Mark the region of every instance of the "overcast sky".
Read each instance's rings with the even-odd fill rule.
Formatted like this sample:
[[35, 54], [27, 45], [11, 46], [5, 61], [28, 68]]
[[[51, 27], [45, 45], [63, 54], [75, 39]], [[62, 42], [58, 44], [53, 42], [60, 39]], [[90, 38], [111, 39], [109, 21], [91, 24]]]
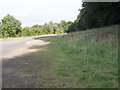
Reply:
[[13, 15], [14, 17], [22, 22], [22, 27], [29, 26], [29, 27], [33, 25], [38, 24], [43, 25], [41, 24], [47, 23], [52, 20], [54, 22], [60, 22], [62, 20], [70, 21], [74, 21], [77, 17], [77, 16], [79, 13], [78, 9], [82, 8], [81, 7], [82, 0], [0, 0], [0, 19], [1, 19], [8, 14]]

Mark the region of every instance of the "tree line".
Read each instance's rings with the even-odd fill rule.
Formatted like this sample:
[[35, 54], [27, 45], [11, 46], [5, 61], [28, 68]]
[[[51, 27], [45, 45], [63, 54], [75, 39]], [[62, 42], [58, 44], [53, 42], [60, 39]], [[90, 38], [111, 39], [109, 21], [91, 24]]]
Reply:
[[74, 22], [69, 21], [67, 22], [63, 20], [59, 23], [53, 23], [51, 20], [47, 25], [46, 23], [43, 25], [34, 25], [31, 27], [26, 27], [22, 28], [21, 26], [21, 22], [13, 17], [14, 16], [9, 15], [9, 14], [2, 19], [0, 23], [0, 30], [1, 34], [0, 34], [2, 38], [7, 37], [16, 37], [27, 36], [31, 36], [47, 34], [56, 34], [68, 32], [71, 32], [89, 29], [100, 27], [116, 24], [119, 24], [120, 22], [120, 3], [118, 2], [83, 2], [82, 7], [82, 9], [79, 9], [80, 12], [77, 18]]
[[120, 22], [120, 2], [83, 2], [82, 7], [82, 9], [79, 9], [80, 12], [73, 24], [72, 23], [68, 30], [68, 32], [78, 31], [81, 30], [81, 31], [83, 30], [90, 29], [94, 28], [107, 26], [115, 24], [119, 24]]
[[58, 34], [66, 32], [71, 24], [73, 23], [70, 21], [67, 22], [63, 20], [59, 23], [54, 23], [51, 21], [47, 24], [46, 22], [44, 25], [40, 25], [36, 24], [38, 25], [34, 25], [31, 27], [26, 27], [22, 28], [21, 26], [21, 22], [12, 16], [8, 14], [9, 15], [5, 16], [1, 21], [3, 22], [0, 22], [0, 29], [1, 35], [0, 33], [1, 37], [0, 35], [1, 38], [11, 37], [15, 37], [30, 36], [44, 35], [47, 34]]

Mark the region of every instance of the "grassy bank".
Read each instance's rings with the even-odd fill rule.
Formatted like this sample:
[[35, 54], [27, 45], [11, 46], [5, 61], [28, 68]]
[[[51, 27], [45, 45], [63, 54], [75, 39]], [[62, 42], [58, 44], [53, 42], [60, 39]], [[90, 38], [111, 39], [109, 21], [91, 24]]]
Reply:
[[[66, 76], [73, 75], [71, 76], [76, 78], [75, 79], [77, 82], [78, 83], [85, 85], [88, 87], [117, 87], [118, 85], [118, 40], [117, 35], [118, 29], [118, 25], [114, 25], [116, 26], [112, 26], [101, 28], [97, 28], [97, 29], [80, 32], [78, 32], [72, 33], [62, 37], [54, 38], [53, 39], [54, 44], [56, 44], [55, 50], [57, 50], [53, 52], [58, 53], [60, 53], [58, 54], [64, 56], [62, 60], [58, 60], [59, 62], [59, 63], [56, 68], [57, 70], [56, 69], [57, 74], [62, 75], [68, 75]], [[110, 31], [113, 33], [108, 34], [104, 34], [106, 31]], [[99, 34], [103, 34], [103, 35], [99, 35], [99, 37], [95, 36]], [[113, 29], [115, 29], [115, 32], [113, 32]], [[60, 50], [61, 52], [61, 53], [59, 52]]]
[[72, 33], [64, 36], [55, 37], [47, 39], [43, 39], [44, 41], [48, 41], [52, 42], [49, 45], [45, 46], [35, 46], [30, 48], [34, 49], [40, 49], [40, 51], [24, 55], [24, 56], [14, 58], [14, 59], [3, 60], [3, 87], [13, 87], [11, 88], [18, 87], [18, 88], [25, 87], [44, 88], [48, 87], [53, 88], [71, 88], [69, 87], [76, 88], [83, 88], [81, 87], [89, 88], [93, 87], [93, 88], [97, 87], [98, 88], [105, 87], [109, 88], [108, 87], [114, 88], [112, 87], [118, 87], [118, 43], [117, 34], [118, 26], [117, 24], [114, 28], [116, 29], [116, 32], [109, 34], [111, 35], [102, 34], [105, 36], [101, 37], [101, 35], [97, 38], [98, 33], [105, 32], [108, 30], [112, 31], [113, 27], [113, 26], [101, 28], [97, 28], [97, 29], [79, 32]]

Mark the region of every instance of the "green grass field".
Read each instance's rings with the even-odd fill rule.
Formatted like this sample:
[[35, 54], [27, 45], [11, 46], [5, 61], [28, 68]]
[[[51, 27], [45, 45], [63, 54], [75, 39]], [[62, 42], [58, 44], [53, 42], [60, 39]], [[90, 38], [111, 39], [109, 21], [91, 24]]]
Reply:
[[[117, 35], [118, 29], [118, 25], [115, 25], [116, 32], [110, 35], [105, 35], [107, 36], [97, 38], [95, 35], [100, 32], [104, 32], [107, 30], [112, 30], [113, 26], [106, 27], [102, 28], [98, 28], [93, 30], [83, 31], [68, 34], [68, 35], [50, 38], [45, 40], [52, 42], [48, 45], [43, 47], [43, 51], [36, 52], [28, 54], [18, 58], [15, 58], [10, 61], [11, 60], [6, 60], [3, 64], [3, 87], [39, 87], [46, 88], [44, 87], [57, 88], [71, 88], [69, 87], [76, 88], [117, 88], [118, 86], [118, 40]], [[4, 73], [9, 68], [13, 68], [13, 71], [8, 73], [10, 74]], [[42, 47], [37, 47], [37, 48], [41, 48]]]
[[[53, 38], [53, 42], [57, 45], [54, 46], [58, 46], [54, 49], [59, 49], [58, 52], [61, 51], [60, 55], [64, 54], [63, 55], [65, 56], [63, 60], [60, 61], [59, 65], [57, 65], [57, 71], [56, 69], [57, 74], [62, 75], [73, 75], [73, 76], [78, 83], [85, 85], [87, 85], [87, 87], [109, 87], [118, 87], [118, 40], [117, 36], [118, 30], [118, 25], [114, 26], [114, 28], [117, 31], [109, 35], [107, 35], [102, 37], [96, 38], [96, 34], [107, 31], [112, 31], [113, 29], [113, 26], [106, 27], [102, 28], [94, 29], [93, 31], [91, 30], [69, 34], [65, 36], [56, 38]], [[92, 37], [91, 39], [91, 35], [93, 35]], [[57, 51], [56, 52], [57, 54]]]

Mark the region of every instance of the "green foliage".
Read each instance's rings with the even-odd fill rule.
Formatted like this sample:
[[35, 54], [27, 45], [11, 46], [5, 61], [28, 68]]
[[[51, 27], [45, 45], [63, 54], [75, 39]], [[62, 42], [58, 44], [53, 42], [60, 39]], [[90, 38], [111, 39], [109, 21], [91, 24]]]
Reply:
[[[23, 28], [21, 32], [21, 36], [35, 36], [39, 35], [52, 34], [57, 34], [64, 33], [64, 30], [62, 26], [61, 27], [61, 23], [53, 23], [51, 20], [48, 25], [47, 23], [46, 25], [46, 23], [43, 25], [33, 25], [33, 26], [28, 28], [28, 27]], [[69, 22], [69, 26], [70, 24], [72, 22]]]
[[62, 20], [60, 23], [61, 26], [65, 32], [68, 32], [68, 29], [71, 24], [72, 26], [72, 22], [71, 21], [65, 22], [67, 21]]
[[0, 23], [0, 39], [2, 37], [2, 33], [1, 26], [1, 21]]
[[70, 26], [68, 31], [70, 32], [80, 30], [84, 30], [93, 28], [106, 26], [120, 23], [120, 17], [119, 19], [120, 12], [118, 12], [120, 8], [120, 3], [114, 2], [83, 2], [82, 7], [78, 16], [74, 23]]
[[0, 24], [0, 30], [1, 34], [0, 34], [2, 38], [9, 37], [15, 37], [19, 36], [17, 37], [24, 36], [35, 36], [39, 35], [52, 34], [58, 34], [62, 33], [67, 32], [68, 28], [72, 23], [71, 21], [65, 22], [67, 21], [62, 21], [59, 23], [53, 23], [51, 20], [47, 25], [46, 23], [43, 25], [37, 25], [39, 24], [34, 25], [31, 27], [27, 27], [21, 28], [21, 22], [16, 19], [12, 16], [10, 16], [9, 14], [3, 18], [1, 23]]
[[2, 37], [16, 37], [18, 35], [19, 37], [21, 30], [21, 22], [16, 19], [12, 16], [10, 16], [9, 14], [2, 19], [1, 31]]
[[31, 36], [30, 28], [26, 27], [24, 28], [22, 28], [21, 32], [21, 36]]

